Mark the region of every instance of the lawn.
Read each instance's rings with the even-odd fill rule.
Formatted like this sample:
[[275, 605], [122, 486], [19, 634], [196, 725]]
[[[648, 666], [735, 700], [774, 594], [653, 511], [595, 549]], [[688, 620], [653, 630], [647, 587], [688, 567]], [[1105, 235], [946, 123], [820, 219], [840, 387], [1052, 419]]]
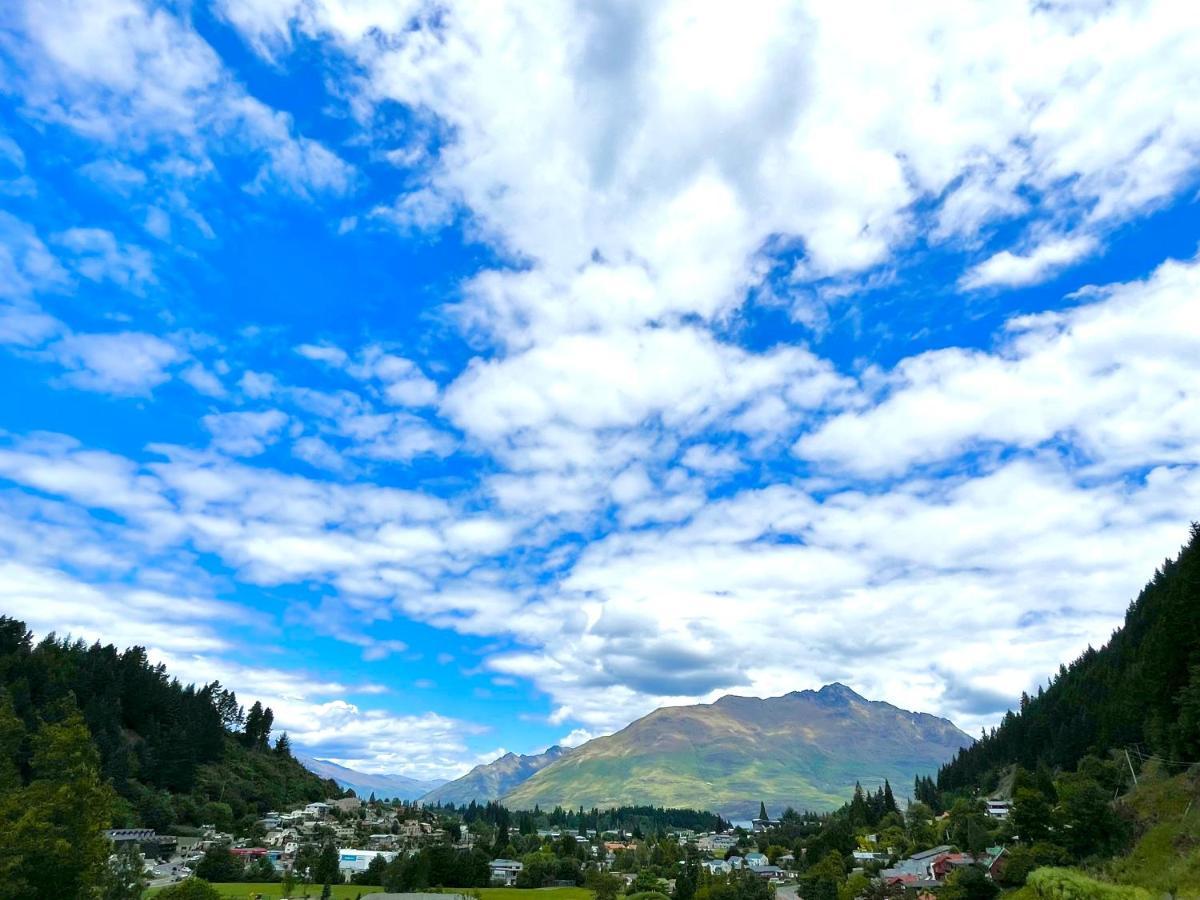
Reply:
[[[592, 894], [588, 889], [577, 887], [560, 887], [539, 889], [487, 888], [473, 889], [471, 893], [478, 892], [486, 900], [591, 900]], [[223, 897], [232, 900], [250, 900], [260, 895], [263, 900], [279, 900], [283, 896], [281, 884], [253, 883], [220, 883], [213, 885]], [[336, 885], [331, 888], [335, 900], [353, 900], [360, 895], [381, 892], [383, 888], [359, 885]], [[322, 887], [309, 885], [307, 889], [309, 898], [320, 898]], [[305, 888], [295, 888], [291, 897], [304, 897]], [[440, 892], [450, 895], [457, 893], [454, 889], [444, 889]], [[147, 897], [153, 897], [161, 888], [149, 890]]]
[[[212, 886], [217, 889], [223, 898], [246, 900], [260, 896], [265, 900], [279, 900], [283, 897], [281, 883], [217, 883]], [[362, 885], [334, 885], [332, 889], [332, 896], [338, 900], [353, 900], [360, 895], [382, 892], [382, 888]], [[310, 898], [320, 898], [322, 891], [322, 885], [310, 885], [306, 887], [295, 887], [291, 895], [294, 898], [305, 897], [305, 890]], [[152, 888], [147, 893], [147, 897], [152, 897], [163, 888]]]

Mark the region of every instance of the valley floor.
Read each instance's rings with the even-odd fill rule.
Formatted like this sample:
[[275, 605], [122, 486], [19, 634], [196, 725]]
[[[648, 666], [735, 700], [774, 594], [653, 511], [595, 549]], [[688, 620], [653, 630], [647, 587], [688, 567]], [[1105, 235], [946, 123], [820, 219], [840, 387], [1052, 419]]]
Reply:
[[[462, 892], [481, 895], [483, 900], [591, 900], [592, 894], [588, 889], [577, 887], [534, 889], [498, 888], [479, 888], [466, 890]], [[226, 900], [279, 900], [283, 897], [281, 885], [277, 883], [218, 883], [213, 885]], [[331, 887], [334, 900], [354, 900], [358, 897], [380, 892], [383, 888], [361, 885], [339, 885]], [[312, 900], [320, 898], [322, 890], [320, 885], [306, 887], [293, 890], [292, 898], [308, 897]], [[443, 889], [448, 900], [458, 892], [453, 889]], [[152, 889], [147, 892], [147, 898], [153, 898], [160, 889]]]

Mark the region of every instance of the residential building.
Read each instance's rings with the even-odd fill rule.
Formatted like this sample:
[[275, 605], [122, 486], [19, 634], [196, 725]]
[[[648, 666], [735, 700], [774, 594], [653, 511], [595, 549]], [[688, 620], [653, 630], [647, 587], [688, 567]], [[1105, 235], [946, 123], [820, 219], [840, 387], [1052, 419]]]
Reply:
[[768, 865], [769, 860], [764, 854], [756, 852], [747, 852], [744, 857], [744, 861], [747, 866], [751, 868], [758, 868]]
[[524, 865], [519, 861], [507, 859], [497, 859], [490, 862], [491, 878], [492, 883], [497, 885], [510, 886], [514, 885], [517, 877]]
[[985, 812], [989, 817], [1000, 820], [1004, 820], [1008, 818], [1011, 811], [1011, 804], [1009, 800], [993, 798], [986, 801]]
[[700, 836], [697, 840], [697, 848], [703, 852], [724, 852], [736, 846], [737, 841], [735, 836], [728, 834], [706, 834]]
[[396, 852], [378, 850], [346, 848], [338, 850], [338, 864], [340, 872], [353, 874], [366, 871], [373, 860], [377, 857], [382, 857], [385, 862], [390, 862], [398, 856]]

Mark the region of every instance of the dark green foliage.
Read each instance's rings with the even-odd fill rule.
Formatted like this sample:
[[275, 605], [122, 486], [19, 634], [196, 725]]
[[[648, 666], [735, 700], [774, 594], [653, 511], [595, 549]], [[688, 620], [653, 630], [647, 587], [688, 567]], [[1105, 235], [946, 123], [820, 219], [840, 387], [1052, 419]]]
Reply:
[[198, 878], [189, 878], [174, 885], [169, 886], [154, 896], [156, 900], [220, 900], [220, 894], [208, 882]]
[[[687, 829], [699, 832], [727, 831], [731, 824], [714, 813], [693, 809], [646, 806], [624, 806], [601, 810], [597, 808], [588, 810], [557, 807], [549, 812], [536, 811], [548, 825], [570, 829], [621, 830], [651, 834], [674, 829]], [[481, 804], [473, 801], [460, 807], [450, 804], [438, 805], [436, 809], [460, 813], [466, 825], [481, 821], [507, 829], [515, 823], [520, 834], [531, 834], [535, 832], [535, 811], [512, 811], [496, 800]]]
[[5, 759], [7, 787], [0, 791], [0, 898], [53, 897], [90, 897], [103, 887], [108, 876], [107, 862], [110, 846], [102, 830], [108, 827], [116, 795], [101, 779], [99, 757], [82, 717], [68, 696], [46, 710], [47, 720], [30, 730], [19, 726], [7, 692], [0, 690], [0, 731], [12, 757]]
[[378, 886], [383, 884], [388, 861], [382, 856], [374, 856], [365, 871], [354, 873], [351, 877], [351, 882], [356, 884], [373, 885]]
[[766, 881], [751, 872], [745, 870], [732, 873], [726, 878], [714, 878], [707, 881], [698, 891], [696, 896], [697, 900], [772, 900], [773, 890]]
[[144, 871], [142, 859], [135, 844], [127, 844], [115, 854], [115, 861], [109, 866], [102, 885], [101, 894], [102, 900], [140, 900], [148, 884]]
[[206, 881], [219, 883], [243, 881], [244, 865], [241, 859], [233, 854], [228, 845], [219, 845], [209, 848], [194, 869], [196, 876]]
[[1200, 749], [1200, 687], [1195, 670], [1200, 666], [1200, 524], [1193, 524], [1189, 541], [1175, 560], [1167, 560], [1128, 609], [1124, 624], [1100, 651], [1090, 648], [1069, 667], [1063, 665], [1048, 687], [1033, 697], [1023, 697], [1019, 713], [1008, 712], [999, 727], [972, 746], [963, 750], [939, 772], [938, 786], [943, 790], [960, 791], [993, 784], [1000, 769], [1015, 763], [1032, 770], [1042, 765], [1070, 771], [1088, 754], [1137, 745], [1169, 758], [1195, 760]]
[[114, 646], [46, 638], [35, 645], [23, 622], [0, 615], [0, 686], [11, 699], [10, 714], [0, 713], [0, 787], [29, 777], [29, 755], [20, 735], [34, 732], [63, 702], [77, 706], [98, 756], [101, 777], [110, 782], [120, 798], [113, 820], [119, 826], [141, 825], [165, 832], [176, 824], [214, 824], [226, 830], [247, 816], [258, 817], [267, 810], [341, 794], [335, 784], [312, 775], [295, 761], [283, 736], [272, 753], [266, 748], [274, 714], [256, 703], [245, 717], [235, 695], [217, 682], [198, 688], [173, 680], [162, 665], [152, 664], [141, 647], [118, 651]]
[[644, 870], [638, 872], [635, 877], [626, 890], [626, 894], [630, 896], [642, 894], [659, 892], [659, 879], [650, 872]]
[[[596, 900], [616, 900], [622, 882], [618, 876], [592, 868], [588, 873], [585, 882], [585, 886], [592, 891]], [[686, 898], [677, 897], [676, 900], [690, 900], [690, 897]]]
[[398, 856], [378, 874], [377, 860], [373, 860], [368, 872], [372, 878], [363, 878], [362, 884], [382, 884], [387, 891], [396, 892], [422, 891], [432, 887], [463, 888], [486, 887], [490, 880], [489, 854], [478, 848], [466, 852], [443, 844], [423, 848], [415, 854]]
[[331, 842], [326, 842], [321, 849], [312, 870], [312, 876], [313, 882], [322, 884], [333, 883], [339, 883], [343, 881], [338, 865], [339, 861], [336, 846]]
[[1024, 787], [1016, 790], [1013, 802], [1010, 820], [1012, 825], [1013, 832], [1023, 844], [1030, 845], [1046, 840], [1050, 836], [1052, 825], [1052, 808], [1045, 796], [1039, 791]]
[[954, 871], [947, 879], [945, 887], [938, 893], [941, 900], [991, 900], [1000, 892], [1000, 888], [988, 878], [982, 868], [974, 866], [968, 866]]

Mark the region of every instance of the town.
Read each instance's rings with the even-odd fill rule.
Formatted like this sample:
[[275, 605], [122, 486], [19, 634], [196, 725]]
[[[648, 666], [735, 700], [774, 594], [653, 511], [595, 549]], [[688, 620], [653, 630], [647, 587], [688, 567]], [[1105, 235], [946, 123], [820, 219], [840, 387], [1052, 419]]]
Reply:
[[1013, 841], [1009, 799], [959, 801], [940, 813], [922, 801], [910, 801], [902, 813], [888, 790], [871, 793], [858, 788], [848, 806], [831, 815], [801, 814], [789, 808], [777, 819], [768, 817], [766, 807], [751, 822], [729, 823], [715, 817], [720, 829], [705, 831], [674, 824], [698, 815], [691, 811], [658, 810], [654, 818], [591, 811], [512, 812], [495, 802], [456, 809], [357, 797], [352, 793], [267, 814], [236, 836], [206, 824], [193, 835], [160, 835], [147, 828], [108, 831], [116, 864], [121, 855], [138, 858], [151, 888], [200, 877], [211, 883], [281, 883], [288, 897], [314, 896], [334, 885], [362, 885], [364, 898], [381, 889], [402, 892], [488, 888], [588, 888], [601, 900], [623, 893], [651, 900], [665, 895], [678, 900], [765, 900], [772, 897], [813, 900], [868, 896], [888, 897], [937, 895], [949, 884], [979, 881], [985, 892], [955, 896], [989, 896], [1022, 875], [1006, 872], [1015, 857], [1018, 869], [1028, 869], [1025, 847], [1007, 848]]

